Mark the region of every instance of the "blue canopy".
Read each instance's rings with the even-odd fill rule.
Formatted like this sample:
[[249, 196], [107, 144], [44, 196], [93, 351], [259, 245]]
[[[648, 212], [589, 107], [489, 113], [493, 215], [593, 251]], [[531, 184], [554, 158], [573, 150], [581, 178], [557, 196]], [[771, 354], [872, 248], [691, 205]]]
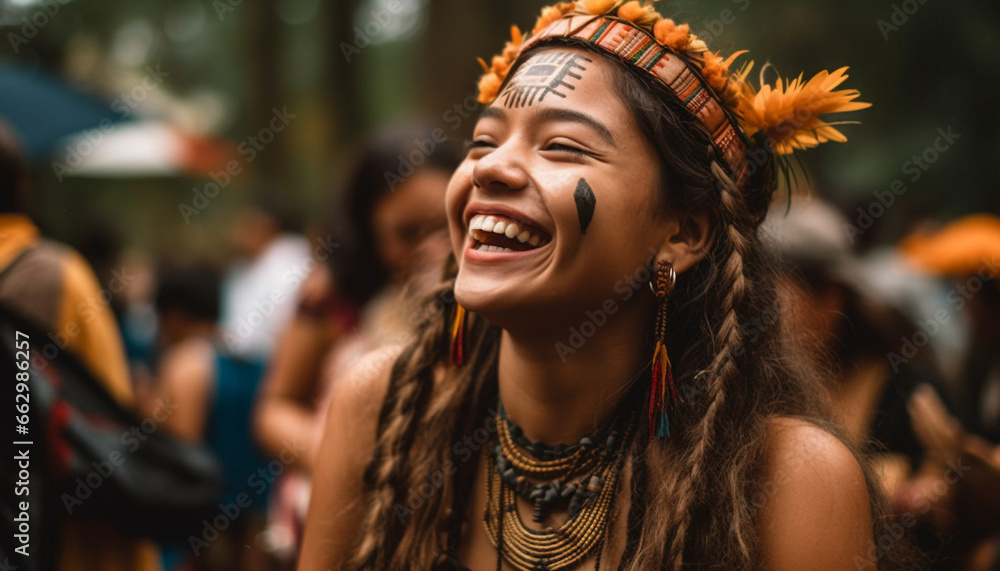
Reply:
[[18, 135], [28, 160], [33, 163], [45, 160], [56, 147], [59, 141], [69, 135], [99, 126], [104, 118], [114, 122], [123, 118], [106, 104], [74, 88], [65, 82], [44, 72], [8, 65], [0, 65], [0, 117], [11, 125]]

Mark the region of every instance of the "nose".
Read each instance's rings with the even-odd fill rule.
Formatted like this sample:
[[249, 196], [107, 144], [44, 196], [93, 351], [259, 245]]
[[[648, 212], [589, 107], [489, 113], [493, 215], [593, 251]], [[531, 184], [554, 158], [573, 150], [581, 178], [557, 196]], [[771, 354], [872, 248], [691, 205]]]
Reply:
[[529, 183], [529, 178], [524, 166], [525, 149], [515, 140], [508, 140], [491, 151], [477, 161], [473, 171], [473, 181], [477, 187], [487, 190], [519, 190], [525, 188]]

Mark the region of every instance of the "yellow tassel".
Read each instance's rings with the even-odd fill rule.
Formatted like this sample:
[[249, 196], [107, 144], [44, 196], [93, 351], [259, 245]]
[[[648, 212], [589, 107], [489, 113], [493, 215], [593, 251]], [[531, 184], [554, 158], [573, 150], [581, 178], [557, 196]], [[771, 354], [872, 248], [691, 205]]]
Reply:
[[454, 365], [459, 366], [464, 363], [464, 332], [466, 313], [465, 307], [457, 303], [456, 312], [451, 333], [451, 358]]

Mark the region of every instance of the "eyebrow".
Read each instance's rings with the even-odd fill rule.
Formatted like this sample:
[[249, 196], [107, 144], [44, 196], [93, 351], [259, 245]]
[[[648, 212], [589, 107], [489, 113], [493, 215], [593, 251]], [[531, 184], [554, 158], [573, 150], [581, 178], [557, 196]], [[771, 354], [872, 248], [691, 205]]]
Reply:
[[491, 118], [500, 120], [504, 120], [506, 117], [506, 115], [502, 109], [495, 107], [490, 106], [485, 108], [479, 115], [478, 120], [486, 119]]
[[[557, 108], [545, 108], [539, 112], [538, 119], [541, 122], [573, 122], [585, 125], [593, 129], [609, 144], [614, 145], [615, 141], [609, 129], [602, 123], [589, 115], [580, 112], [567, 109]], [[497, 107], [488, 107], [479, 114], [479, 120], [490, 118], [501, 120], [506, 120], [506, 113], [501, 109]]]

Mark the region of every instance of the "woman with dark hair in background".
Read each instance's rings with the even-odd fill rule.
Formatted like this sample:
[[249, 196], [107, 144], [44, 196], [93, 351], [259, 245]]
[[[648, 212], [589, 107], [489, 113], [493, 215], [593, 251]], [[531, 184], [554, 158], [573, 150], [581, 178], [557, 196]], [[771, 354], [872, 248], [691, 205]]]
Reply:
[[418, 275], [423, 267], [437, 268], [447, 251], [446, 224], [443, 200], [447, 181], [459, 161], [458, 149], [450, 142], [435, 143], [428, 155], [426, 141], [434, 140], [439, 131], [420, 127], [392, 129], [370, 140], [361, 152], [340, 196], [331, 234], [320, 239], [333, 244], [329, 265], [319, 265], [305, 281], [297, 314], [283, 335], [259, 399], [255, 419], [255, 433], [267, 450], [276, 457], [296, 441], [306, 449], [296, 463], [299, 473], [285, 478], [278, 486], [269, 537], [279, 557], [290, 560], [297, 543], [309, 495], [309, 475], [315, 462], [329, 390], [358, 357], [386, 343], [397, 343], [412, 335], [416, 309], [410, 300], [420, 296], [405, 288], [407, 283], [419, 290]]
[[484, 66], [479, 99], [488, 105], [476, 124], [471, 150], [449, 183], [446, 203], [454, 255], [429, 303], [449, 310], [428, 315], [415, 341], [397, 349], [391, 366], [381, 353], [359, 363], [335, 390], [318, 461], [300, 569], [408, 569], [681, 569], [687, 567], [836, 570], [861, 568], [905, 569], [906, 540], [889, 535], [886, 505], [864, 457], [856, 452], [827, 414], [821, 380], [801, 350], [783, 340], [773, 266], [757, 236], [787, 153], [845, 137], [819, 115], [863, 108], [856, 91], [834, 89], [845, 80], [844, 69], [757, 90], [723, 58], [687, 29], [637, 1], [584, 0], [547, 7], [527, 39], [515, 28], [505, 51]]

